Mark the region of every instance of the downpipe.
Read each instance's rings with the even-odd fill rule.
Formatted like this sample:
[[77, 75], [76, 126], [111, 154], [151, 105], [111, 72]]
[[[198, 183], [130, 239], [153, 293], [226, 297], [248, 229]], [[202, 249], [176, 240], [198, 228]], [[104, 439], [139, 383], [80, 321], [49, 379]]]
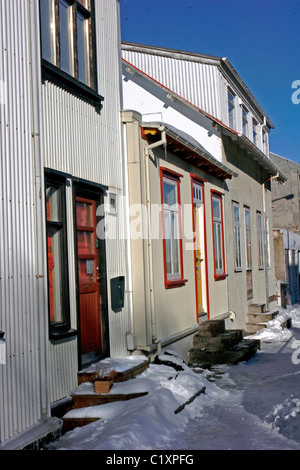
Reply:
[[150, 192], [149, 164], [149, 151], [162, 146], [166, 147], [167, 143], [165, 127], [161, 125], [158, 129], [161, 133], [161, 138], [160, 140], [145, 147], [144, 153], [146, 196], [147, 227], [147, 248], [148, 258], [149, 298], [149, 304], [151, 327], [151, 337], [152, 344], [155, 344], [157, 352], [161, 352], [161, 346], [160, 342], [157, 338], [157, 324], [155, 311], [154, 306], [153, 275], [152, 241], [151, 226], [151, 215]]

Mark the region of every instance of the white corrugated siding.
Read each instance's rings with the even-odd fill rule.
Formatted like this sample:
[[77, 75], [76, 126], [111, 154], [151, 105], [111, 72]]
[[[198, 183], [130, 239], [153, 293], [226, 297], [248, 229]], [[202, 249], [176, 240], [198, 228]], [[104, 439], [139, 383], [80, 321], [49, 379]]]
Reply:
[[34, 168], [31, 130], [31, 95], [29, 79], [30, 71], [29, 2], [24, 0], [12, 1], [0, 0], [0, 79], [4, 84], [4, 96], [0, 97], [1, 144], [0, 231], [0, 329], [5, 331], [6, 343], [6, 364], [0, 366], [0, 443], [33, 425], [40, 419], [40, 394], [38, 320], [36, 266], [36, 243], [34, 193]]
[[[104, 97], [103, 108], [100, 114], [90, 105], [59, 87], [47, 81], [42, 88], [44, 155], [45, 167], [55, 169], [86, 180], [104, 185], [119, 196], [123, 194], [123, 177], [122, 148], [120, 113], [121, 108], [120, 97], [120, 59], [119, 2], [115, 0], [95, 0], [98, 93]], [[127, 310], [117, 313], [110, 311], [110, 279], [125, 274], [125, 243], [121, 236], [124, 224], [122, 204], [118, 204], [118, 216], [107, 214], [107, 223], [115, 226], [116, 239], [108, 240], [106, 244], [110, 348], [110, 355], [119, 357], [127, 354], [125, 336], [128, 326]], [[57, 400], [69, 393], [76, 384], [76, 368], [77, 354], [75, 346], [77, 342], [73, 340], [50, 346], [51, 375], [50, 379], [51, 401]], [[70, 256], [70, 294], [74, 300], [74, 260]], [[70, 243], [72, 239], [73, 222], [71, 214], [71, 203], [69, 203], [68, 219]], [[73, 301], [72, 318], [72, 327], [76, 329], [75, 300]], [[69, 244], [70, 253], [72, 248]]]
[[130, 63], [154, 79], [197, 107], [220, 120], [222, 119], [220, 104], [219, 72], [217, 66], [190, 60], [183, 60], [176, 57], [166, 57], [162, 55], [147, 53], [143, 53], [128, 49], [124, 46], [122, 52], [122, 57]]

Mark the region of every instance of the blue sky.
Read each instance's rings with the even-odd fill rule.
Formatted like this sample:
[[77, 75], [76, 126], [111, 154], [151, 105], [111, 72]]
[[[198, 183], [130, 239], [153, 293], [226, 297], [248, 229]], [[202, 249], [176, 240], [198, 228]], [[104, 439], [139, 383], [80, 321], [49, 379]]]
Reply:
[[[275, 125], [270, 135], [270, 151], [300, 163], [300, 104], [292, 103], [292, 94], [298, 91], [292, 88], [293, 81], [300, 80], [300, 0], [128, 0], [120, 0], [121, 12], [121, 40], [126, 41], [218, 56], [228, 58]], [[300, 98], [299, 92], [296, 98]]]

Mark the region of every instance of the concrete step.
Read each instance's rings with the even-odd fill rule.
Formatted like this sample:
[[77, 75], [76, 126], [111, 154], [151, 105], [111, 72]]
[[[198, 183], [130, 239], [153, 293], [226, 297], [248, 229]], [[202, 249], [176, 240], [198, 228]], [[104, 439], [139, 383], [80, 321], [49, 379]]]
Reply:
[[228, 330], [223, 333], [221, 333], [215, 336], [206, 336], [198, 334], [194, 335], [192, 342], [192, 347], [195, 348], [204, 350], [209, 351], [223, 351], [226, 349], [231, 349], [232, 347], [243, 339], [243, 334], [241, 330]]
[[255, 323], [257, 324], [246, 323], [245, 328], [245, 336], [248, 335], [254, 334], [267, 327], [267, 323]]
[[262, 303], [255, 303], [257, 304], [252, 304], [248, 305], [248, 313], [262, 313], [266, 312], [266, 305]]
[[225, 332], [225, 321], [223, 320], [207, 320], [199, 324], [198, 333], [197, 331], [196, 335], [205, 336], [215, 336], [219, 334], [221, 334]]
[[248, 313], [246, 316], [246, 322], [252, 324], [267, 322], [273, 320], [277, 315], [279, 313], [278, 310], [272, 310], [274, 311], [269, 311], [262, 313]]
[[248, 340], [244, 339], [230, 349], [222, 351], [209, 351], [193, 348], [189, 352], [189, 364], [194, 367], [197, 366], [207, 368], [217, 364], [223, 364], [234, 365], [240, 362], [248, 360], [255, 355], [257, 351], [260, 347], [260, 340]]
[[[259, 314], [249, 314], [246, 316], [245, 335], [249, 335], [254, 334], [268, 327], [268, 322], [274, 320], [278, 316], [279, 312], [277, 309]], [[286, 320], [282, 321], [281, 326], [282, 330], [284, 328], [290, 328], [291, 324], [291, 318]]]

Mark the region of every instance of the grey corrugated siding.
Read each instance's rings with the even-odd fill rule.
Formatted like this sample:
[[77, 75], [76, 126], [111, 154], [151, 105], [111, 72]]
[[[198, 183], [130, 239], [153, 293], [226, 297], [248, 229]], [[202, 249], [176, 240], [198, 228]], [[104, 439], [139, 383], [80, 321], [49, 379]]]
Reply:
[[0, 78], [4, 83], [4, 93], [0, 105], [1, 134], [0, 141], [1, 148], [0, 227], [0, 329], [5, 331], [6, 345], [6, 364], [0, 366], [0, 443], [34, 424], [40, 419], [40, 390], [37, 292], [36, 271], [37, 267], [35, 221], [34, 168], [32, 143], [30, 73], [29, 38], [29, 2], [0, 0]]

